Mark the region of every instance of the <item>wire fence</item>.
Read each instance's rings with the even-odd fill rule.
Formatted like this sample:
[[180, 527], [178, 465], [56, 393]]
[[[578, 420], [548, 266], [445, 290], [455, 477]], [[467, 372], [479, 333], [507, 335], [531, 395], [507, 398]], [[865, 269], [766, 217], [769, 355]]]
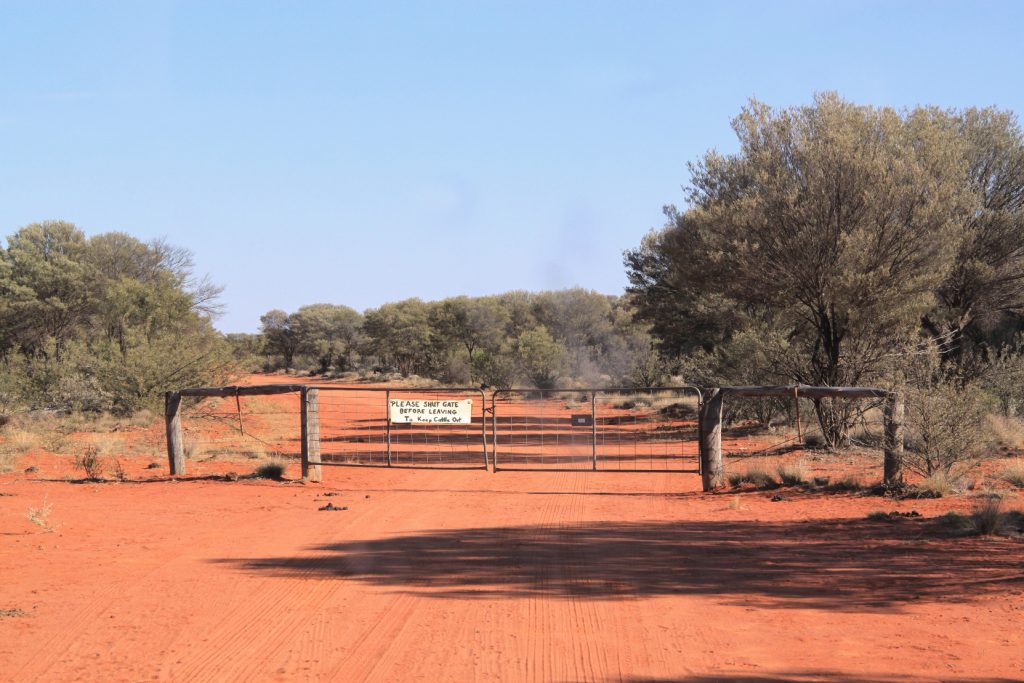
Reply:
[[695, 388], [681, 388], [574, 390], [498, 390], [492, 396], [491, 450], [494, 469], [582, 469], [632, 471], [699, 471], [699, 440], [698, 417], [700, 394]]
[[298, 459], [301, 449], [301, 400], [299, 391], [270, 395], [247, 395], [224, 397], [204, 397], [184, 396], [182, 400], [182, 430], [186, 458], [199, 461], [222, 458], [240, 458], [263, 459], [267, 458]]
[[[785, 469], [809, 480], [818, 479], [854, 478], [865, 481], [880, 478], [885, 435], [885, 424], [882, 399], [821, 399], [824, 416], [820, 416], [813, 399], [789, 399], [735, 396], [728, 399], [722, 434], [722, 456], [730, 462], [726, 467], [734, 475], [757, 471], [773, 474]], [[822, 420], [827, 424], [838, 422], [848, 424], [848, 428], [836, 428], [831, 439], [826, 437], [821, 426]], [[829, 443], [839, 437], [840, 444]], [[840, 449], [830, 449], [831, 445], [839, 445]]]

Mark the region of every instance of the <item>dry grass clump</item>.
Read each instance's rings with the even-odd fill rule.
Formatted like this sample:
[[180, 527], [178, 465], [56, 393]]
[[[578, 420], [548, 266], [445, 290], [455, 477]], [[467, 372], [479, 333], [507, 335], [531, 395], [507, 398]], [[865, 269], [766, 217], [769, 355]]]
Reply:
[[940, 498], [948, 495], [954, 491], [956, 479], [947, 472], [941, 471], [937, 471], [929, 475], [913, 486], [911, 495], [921, 498]]
[[1018, 418], [994, 414], [990, 414], [985, 417], [985, 428], [993, 443], [997, 445], [1003, 445], [1012, 449], [1024, 448], [1024, 422]]
[[282, 480], [286, 469], [286, 465], [282, 460], [272, 459], [258, 466], [253, 472], [253, 476], [257, 478], [278, 480]]
[[34, 432], [25, 429], [8, 427], [2, 431], [4, 447], [17, 454], [21, 455], [36, 447], [39, 443], [39, 436]]
[[999, 475], [1002, 480], [1018, 488], [1024, 488], [1024, 461], [1018, 459], [1006, 466]]
[[26, 453], [38, 445], [38, 435], [33, 432], [8, 424], [0, 433], [0, 472], [10, 471], [14, 466], [18, 457]]
[[826, 484], [827, 491], [841, 493], [855, 493], [863, 490], [864, 486], [860, 479], [853, 475], [848, 475], [840, 479]]
[[779, 482], [763, 467], [759, 465], [750, 465], [744, 473], [735, 473], [728, 476], [728, 480], [731, 486], [735, 488], [745, 484], [751, 484], [754, 488], [759, 489], [768, 490], [778, 488]]
[[94, 436], [91, 442], [100, 455], [109, 455], [120, 452], [124, 450], [124, 440], [115, 436], [105, 434]]
[[802, 462], [797, 461], [793, 463], [786, 463], [780, 464], [777, 468], [777, 475], [782, 485], [787, 486], [801, 486], [807, 484], [807, 474]]
[[155, 418], [154, 414], [150, 411], [146, 409], [142, 409], [128, 417], [126, 421], [130, 426], [141, 427], [148, 427], [154, 422]]
[[1002, 500], [1000, 496], [987, 496], [976, 508], [972, 515], [972, 519], [976, 533], [983, 535], [990, 535], [994, 534], [1001, 529], [1003, 521]]
[[1024, 514], [1015, 510], [1003, 511], [1003, 499], [998, 495], [987, 495], [975, 508], [973, 512], [967, 516], [954, 512], [947, 513], [939, 519], [944, 523], [960, 535], [1019, 535], [1024, 534]]

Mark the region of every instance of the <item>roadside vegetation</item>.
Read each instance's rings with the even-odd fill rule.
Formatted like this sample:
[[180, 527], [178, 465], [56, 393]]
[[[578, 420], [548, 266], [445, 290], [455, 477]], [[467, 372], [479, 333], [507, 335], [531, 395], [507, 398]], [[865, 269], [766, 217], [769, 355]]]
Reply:
[[[412, 298], [360, 312], [338, 301], [266, 312], [258, 334], [220, 334], [214, 327], [220, 289], [195, 272], [190, 252], [161, 241], [143, 242], [117, 231], [88, 237], [70, 222], [50, 221], [25, 226], [9, 236], [0, 251], [0, 419], [0, 470], [37, 445], [45, 450], [66, 449], [63, 431], [27, 429], [11, 416], [86, 422], [159, 414], [163, 391], [184, 386], [223, 384], [245, 371], [276, 371], [363, 380], [395, 379], [493, 388], [518, 387], [649, 386], [677, 382], [708, 386], [747, 384], [871, 385], [898, 391], [906, 398], [906, 464], [920, 495], [948, 495], [987, 458], [1008, 457], [997, 477], [1007, 486], [1021, 486], [1019, 451], [1024, 444], [1024, 256], [1024, 136], [1013, 113], [990, 108], [940, 109], [861, 106], [824, 92], [807, 105], [780, 109], [752, 100], [733, 121], [739, 150], [726, 156], [712, 150], [691, 164], [684, 205], [666, 207], [667, 222], [623, 255], [629, 286], [621, 297], [582, 289], [455, 297], [431, 303]], [[879, 447], [881, 437], [862, 428], [865, 406], [850, 401], [810, 400], [803, 417], [805, 447], [832, 451], [859, 446]], [[767, 429], [795, 421], [790, 401], [768, 399], [731, 402], [727, 422], [751, 421]], [[799, 467], [732, 475], [756, 487], [816, 485]], [[102, 444], [95, 444], [98, 467], [114, 467]]]

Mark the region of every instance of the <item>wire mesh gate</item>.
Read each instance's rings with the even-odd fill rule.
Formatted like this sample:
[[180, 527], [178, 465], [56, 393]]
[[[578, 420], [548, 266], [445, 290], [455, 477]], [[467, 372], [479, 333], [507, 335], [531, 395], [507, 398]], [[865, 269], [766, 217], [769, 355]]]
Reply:
[[550, 390], [498, 390], [491, 397], [491, 458], [495, 470], [534, 470], [585, 469], [625, 471], [664, 471], [699, 472], [699, 415], [701, 396], [699, 389], [687, 386], [679, 388]]
[[319, 423], [320, 457], [323, 465], [336, 465], [486, 469], [488, 463], [485, 403], [483, 390], [470, 388], [434, 388], [340, 387], [321, 385], [317, 387], [319, 395]]

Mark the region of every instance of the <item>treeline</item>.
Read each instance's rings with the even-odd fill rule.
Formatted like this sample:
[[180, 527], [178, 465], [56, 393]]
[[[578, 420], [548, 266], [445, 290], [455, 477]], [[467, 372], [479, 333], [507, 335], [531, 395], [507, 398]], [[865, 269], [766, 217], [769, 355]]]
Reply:
[[28, 225], [7, 238], [5, 247], [0, 248], [0, 416], [19, 410], [100, 411], [127, 413], [159, 404], [162, 391], [175, 387], [216, 382], [226, 378], [234, 364], [231, 347], [210, 323], [221, 290], [195, 274], [190, 252], [160, 240], [144, 243], [124, 233], [112, 232], [87, 237], [71, 223], [54, 221]]
[[423, 376], [447, 384], [482, 385], [499, 388], [522, 385], [546, 388], [561, 385], [656, 385], [666, 379], [667, 369], [644, 323], [635, 322], [634, 313], [625, 298], [578, 289], [537, 293], [517, 291], [494, 296], [452, 298], [431, 303], [411, 298], [360, 313], [346, 306], [326, 304], [307, 305], [290, 314], [276, 309], [261, 317], [261, 335], [228, 335], [237, 350], [258, 355], [265, 370], [285, 369], [319, 373], [355, 371]]

